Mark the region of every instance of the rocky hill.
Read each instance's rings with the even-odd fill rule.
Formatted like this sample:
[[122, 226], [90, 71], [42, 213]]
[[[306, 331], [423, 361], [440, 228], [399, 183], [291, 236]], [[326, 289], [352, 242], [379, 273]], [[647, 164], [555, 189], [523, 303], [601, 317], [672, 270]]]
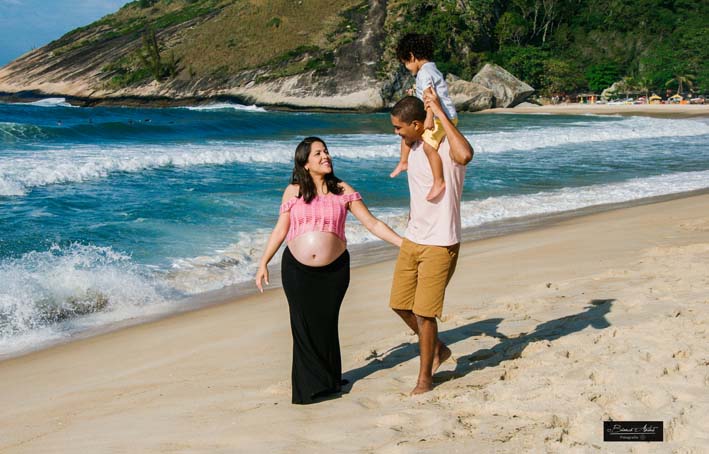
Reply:
[[189, 103], [207, 99], [231, 99], [241, 102], [286, 107], [373, 110], [383, 107], [393, 93], [398, 75], [397, 71], [387, 77], [381, 77], [385, 25], [389, 17], [386, 0], [356, 0], [304, 1], [282, 0], [254, 1], [232, 0], [144, 0], [134, 2], [90, 25], [77, 29], [54, 41], [19, 58], [0, 70], [0, 91], [7, 93], [27, 92], [71, 97], [72, 101], [90, 104], [112, 102], [129, 104], [142, 102]]
[[[633, 91], [645, 93], [692, 89], [700, 93], [709, 91], [709, 3], [701, 0], [644, 0], [640, 2], [618, 2], [614, 0], [319, 0], [136, 0], [94, 23], [75, 30], [41, 48], [31, 52], [0, 69], [0, 94], [65, 96], [73, 103], [167, 104], [192, 103], [223, 99], [284, 108], [375, 110], [387, 107], [413, 82], [394, 57], [393, 49], [398, 38], [407, 31], [430, 33], [436, 41], [436, 61], [442, 72], [462, 78], [454, 83], [460, 107], [475, 110], [491, 105], [506, 106], [518, 102], [533, 86], [547, 96], [589, 91], [599, 92], [620, 80]], [[524, 85], [492, 64], [502, 66], [530, 85]], [[513, 87], [497, 86], [509, 82]]]

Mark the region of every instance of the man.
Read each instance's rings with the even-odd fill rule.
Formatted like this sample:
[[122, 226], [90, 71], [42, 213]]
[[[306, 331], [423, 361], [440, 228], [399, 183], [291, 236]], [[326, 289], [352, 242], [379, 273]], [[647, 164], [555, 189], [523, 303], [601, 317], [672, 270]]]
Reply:
[[[410, 216], [395, 268], [389, 305], [418, 336], [420, 351], [420, 368], [417, 383], [411, 394], [420, 394], [432, 390], [432, 376], [441, 364], [451, 356], [451, 351], [438, 337], [436, 317], [441, 318], [445, 289], [455, 269], [461, 237], [460, 205], [466, 166], [473, 158], [472, 146], [445, 114], [435, 92], [429, 89], [425, 95], [425, 103], [414, 97], [405, 97], [396, 104], [391, 111], [391, 122], [395, 131], [411, 148], [408, 169], [408, 180], [410, 192]], [[447, 137], [441, 142], [438, 152], [443, 164], [446, 191], [430, 202], [426, 198], [433, 181], [431, 170], [423, 150], [422, 136], [425, 130], [426, 108], [430, 108], [441, 121]]]

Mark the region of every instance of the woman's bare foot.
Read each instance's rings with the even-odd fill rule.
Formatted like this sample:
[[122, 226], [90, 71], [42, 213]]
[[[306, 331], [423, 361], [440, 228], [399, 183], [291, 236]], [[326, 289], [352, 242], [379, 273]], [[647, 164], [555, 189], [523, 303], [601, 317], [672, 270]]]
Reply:
[[390, 178], [393, 178], [397, 176], [402, 172], [407, 170], [408, 168], [408, 163], [406, 162], [399, 162], [397, 166], [395, 168], [390, 175]]
[[431, 201], [435, 199], [445, 191], [445, 180], [436, 181], [434, 180], [433, 184], [427, 196], [426, 195], [426, 200]]
[[434, 355], [432, 366], [432, 374], [435, 374], [441, 364], [448, 360], [451, 356], [451, 351], [446, 345], [441, 342], [438, 346]]
[[432, 381], [430, 382], [422, 382], [420, 379], [417, 383], [416, 387], [411, 391], [410, 395], [416, 395], [425, 393], [431, 391], [433, 388]]

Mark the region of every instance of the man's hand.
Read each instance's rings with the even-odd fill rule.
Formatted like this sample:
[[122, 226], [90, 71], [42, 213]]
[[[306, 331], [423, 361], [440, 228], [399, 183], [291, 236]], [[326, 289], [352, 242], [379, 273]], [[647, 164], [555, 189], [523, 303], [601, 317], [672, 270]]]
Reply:
[[450, 156], [458, 165], [466, 165], [473, 159], [474, 151], [470, 143], [457, 128], [448, 118], [443, 110], [438, 97], [434, 89], [430, 88], [424, 92], [424, 104], [426, 108], [431, 110], [438, 118], [442, 125], [446, 133], [446, 137], [450, 145]]
[[434, 87], [430, 86], [424, 92], [424, 105], [426, 109], [430, 109], [436, 117], [440, 118], [445, 114], [441, 105], [438, 97], [435, 91]]

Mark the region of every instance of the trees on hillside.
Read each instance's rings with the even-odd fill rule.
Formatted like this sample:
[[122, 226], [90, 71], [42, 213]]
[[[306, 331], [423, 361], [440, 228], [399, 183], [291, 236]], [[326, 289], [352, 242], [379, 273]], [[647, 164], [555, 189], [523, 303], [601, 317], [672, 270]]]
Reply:
[[[625, 77], [631, 77], [635, 81], [642, 80], [643, 91], [661, 90], [670, 79], [675, 80], [669, 85], [678, 85], [677, 75], [692, 75], [690, 82], [695, 90], [709, 91], [709, 28], [705, 25], [709, 12], [709, 3], [704, 0], [635, 0], [631, 2], [620, 0], [411, 0], [400, 3], [403, 14], [402, 29], [432, 34], [436, 42], [438, 64], [444, 70], [466, 78], [473, 74], [487, 61], [498, 63], [529, 84], [546, 92], [589, 90], [599, 92]], [[687, 79], [682, 79], [682, 88], [687, 87]]]

